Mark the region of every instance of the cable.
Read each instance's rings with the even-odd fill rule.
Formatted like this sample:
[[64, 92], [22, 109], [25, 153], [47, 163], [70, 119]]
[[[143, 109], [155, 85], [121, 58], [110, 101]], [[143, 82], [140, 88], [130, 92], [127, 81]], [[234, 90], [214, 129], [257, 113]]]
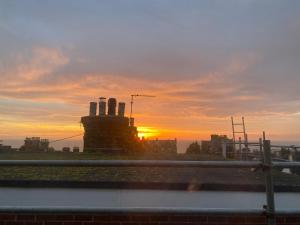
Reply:
[[84, 134], [82, 133], [80, 134], [79, 134], [72, 136], [60, 139], [55, 140], [53, 141], [48, 142], [51, 143], [62, 141], [68, 139], [70, 139], [76, 137], [81, 136]]

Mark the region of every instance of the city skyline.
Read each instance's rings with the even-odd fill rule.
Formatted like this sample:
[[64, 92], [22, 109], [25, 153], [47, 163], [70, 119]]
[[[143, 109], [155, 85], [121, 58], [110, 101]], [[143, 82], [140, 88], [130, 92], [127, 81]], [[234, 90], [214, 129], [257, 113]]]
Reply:
[[90, 101], [97, 101], [100, 96], [115, 97], [126, 103], [126, 114], [129, 115], [130, 94], [150, 94], [158, 97], [151, 99], [137, 98], [134, 104], [134, 115], [136, 124], [145, 135], [163, 138], [174, 138], [192, 140], [206, 139], [213, 133], [231, 135], [231, 115], [239, 120], [243, 115], [246, 119], [246, 127], [250, 138], [257, 138], [265, 130], [272, 140], [298, 140], [300, 135], [300, 96], [299, 91], [300, 25], [299, 2], [290, 0], [284, 1], [275, 0], [215, 1], [81, 1], [46, 1], [42, 3], [30, 1], [0, 1], [0, 77], [0, 139], [21, 139], [27, 136], [38, 136], [55, 139], [83, 132], [79, 123], [80, 117], [88, 114], [88, 105]]

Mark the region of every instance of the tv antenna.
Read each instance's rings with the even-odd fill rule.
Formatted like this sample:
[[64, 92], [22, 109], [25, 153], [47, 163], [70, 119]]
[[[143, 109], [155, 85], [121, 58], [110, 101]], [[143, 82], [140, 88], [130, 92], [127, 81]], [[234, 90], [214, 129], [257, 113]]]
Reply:
[[132, 118], [133, 106], [135, 96], [136, 97], [155, 97], [157, 96], [150, 95], [136, 94], [132, 94], [131, 96], [131, 100], [130, 104], [131, 102], [130, 115], [130, 120]]

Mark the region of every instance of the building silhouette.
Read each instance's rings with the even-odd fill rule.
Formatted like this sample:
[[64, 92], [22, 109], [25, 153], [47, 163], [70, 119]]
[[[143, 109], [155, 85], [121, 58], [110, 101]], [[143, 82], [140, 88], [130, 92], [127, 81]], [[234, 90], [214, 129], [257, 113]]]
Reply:
[[[134, 125], [134, 119], [132, 118], [125, 117], [125, 102], [118, 102], [118, 111], [117, 108], [117, 100], [114, 98], [109, 98], [107, 104], [106, 103], [105, 98], [101, 97], [99, 103], [95, 102], [90, 102], [90, 108], [89, 115], [81, 118], [82, 123], [84, 128], [84, 147], [83, 152], [99, 152], [104, 151], [113, 152], [137, 150], [140, 146], [137, 129]], [[98, 106], [98, 115], [97, 112], [97, 104]]]
[[162, 140], [156, 139], [154, 140], [144, 140], [142, 141], [143, 145], [145, 151], [153, 153], [158, 153], [177, 154], [177, 139], [171, 140]]
[[49, 150], [49, 140], [47, 139], [42, 139], [39, 137], [27, 137], [24, 141], [24, 143], [19, 150], [21, 151], [32, 152], [45, 152]]
[[212, 134], [210, 140], [203, 140], [201, 143], [201, 151], [205, 153], [216, 154], [221, 154], [222, 152], [222, 143], [227, 143], [226, 145], [226, 149], [227, 155], [232, 156], [234, 151], [233, 148], [232, 139], [229, 139], [226, 135], [222, 135]]

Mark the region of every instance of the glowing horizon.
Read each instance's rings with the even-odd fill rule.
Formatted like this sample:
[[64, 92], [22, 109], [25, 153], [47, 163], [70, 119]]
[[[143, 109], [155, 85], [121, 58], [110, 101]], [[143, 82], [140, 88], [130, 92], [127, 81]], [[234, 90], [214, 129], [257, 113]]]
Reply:
[[90, 101], [98, 101], [99, 96], [114, 97], [127, 103], [126, 115], [128, 115], [131, 94], [148, 94], [158, 96], [154, 98], [136, 98], [133, 114], [141, 137], [168, 139], [187, 139], [191, 140], [208, 139], [211, 134], [224, 134], [231, 137], [230, 115], [239, 120], [243, 115], [246, 119], [246, 128], [250, 139], [257, 139], [264, 130], [272, 140], [300, 140], [300, 96], [299, 92], [300, 50], [300, 2], [290, 0], [282, 1], [267, 0], [231, 1], [191, 1], [187, 4], [183, 1], [136, 0], [128, 1], [106, 1], [96, 2], [53, 0], [43, 4], [30, 0], [25, 2], [19, 1], [0, 2], [0, 78], [0, 139], [21, 139], [27, 136], [39, 136], [51, 139], [57, 139], [84, 132], [79, 122], [81, 117], [88, 114], [88, 105]]

